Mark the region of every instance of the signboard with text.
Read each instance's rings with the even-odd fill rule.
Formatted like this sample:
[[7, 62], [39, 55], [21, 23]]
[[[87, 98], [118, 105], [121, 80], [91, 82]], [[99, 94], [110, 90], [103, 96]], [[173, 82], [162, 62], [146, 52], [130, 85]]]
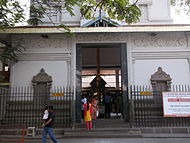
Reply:
[[66, 94], [62, 93], [52, 93], [52, 96], [64, 96]]
[[153, 95], [153, 92], [147, 91], [144, 91], [140, 92], [140, 95]]
[[190, 117], [190, 92], [163, 92], [163, 103], [164, 117]]

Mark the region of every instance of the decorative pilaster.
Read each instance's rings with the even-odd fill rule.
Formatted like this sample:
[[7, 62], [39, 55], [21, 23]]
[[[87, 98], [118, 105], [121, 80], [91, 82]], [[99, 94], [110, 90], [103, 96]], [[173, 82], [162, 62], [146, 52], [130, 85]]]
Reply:
[[[150, 78], [153, 89], [153, 91], [170, 91], [171, 87], [171, 80], [173, 79], [171, 79], [169, 74], [167, 74], [163, 71], [161, 67], [159, 67], [157, 72], [156, 72], [152, 75], [151, 76], [151, 80]], [[164, 86], [165, 86], [166, 83], [166, 87], [161, 87]], [[160, 84], [165, 83], [162, 85]]]
[[39, 73], [35, 76], [33, 76], [32, 83], [34, 90], [34, 94], [33, 98], [34, 104], [36, 108], [39, 106], [44, 106], [48, 104], [49, 103], [50, 95], [50, 89], [52, 85], [52, 77], [47, 74], [43, 68], [42, 68]]

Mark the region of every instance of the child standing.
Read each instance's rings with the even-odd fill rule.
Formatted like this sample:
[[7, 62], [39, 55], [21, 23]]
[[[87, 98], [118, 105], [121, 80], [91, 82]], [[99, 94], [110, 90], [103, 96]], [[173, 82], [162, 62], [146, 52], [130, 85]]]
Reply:
[[84, 104], [84, 119], [86, 123], [86, 127], [88, 131], [91, 130], [92, 130], [92, 106], [89, 102], [89, 101], [88, 99], [86, 104]]

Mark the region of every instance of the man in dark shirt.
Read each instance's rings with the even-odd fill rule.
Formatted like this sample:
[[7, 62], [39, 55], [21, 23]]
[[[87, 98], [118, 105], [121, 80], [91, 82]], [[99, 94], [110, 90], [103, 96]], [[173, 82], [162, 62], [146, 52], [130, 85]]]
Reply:
[[110, 94], [111, 93], [107, 93], [104, 97], [105, 111], [105, 118], [110, 118], [111, 106], [112, 98]]
[[47, 118], [42, 126], [43, 126], [43, 143], [46, 143], [47, 135], [48, 133], [51, 139], [54, 143], [57, 143], [57, 141], [53, 134], [53, 127], [55, 116], [54, 112], [53, 111], [53, 106], [51, 105], [48, 106], [48, 111], [49, 113], [48, 118]]

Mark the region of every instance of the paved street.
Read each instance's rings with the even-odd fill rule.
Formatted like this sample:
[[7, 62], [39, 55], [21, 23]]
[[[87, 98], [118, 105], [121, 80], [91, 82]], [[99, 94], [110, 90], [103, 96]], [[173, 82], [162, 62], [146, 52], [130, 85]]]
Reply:
[[[122, 138], [118, 139], [120, 138], [116, 138], [106, 139], [101, 138], [99, 139], [58, 139], [59, 143], [189, 143], [190, 138]], [[41, 143], [42, 141], [38, 139], [33, 139], [35, 140], [26, 141], [26, 143]], [[47, 143], [52, 143], [49, 139]]]

